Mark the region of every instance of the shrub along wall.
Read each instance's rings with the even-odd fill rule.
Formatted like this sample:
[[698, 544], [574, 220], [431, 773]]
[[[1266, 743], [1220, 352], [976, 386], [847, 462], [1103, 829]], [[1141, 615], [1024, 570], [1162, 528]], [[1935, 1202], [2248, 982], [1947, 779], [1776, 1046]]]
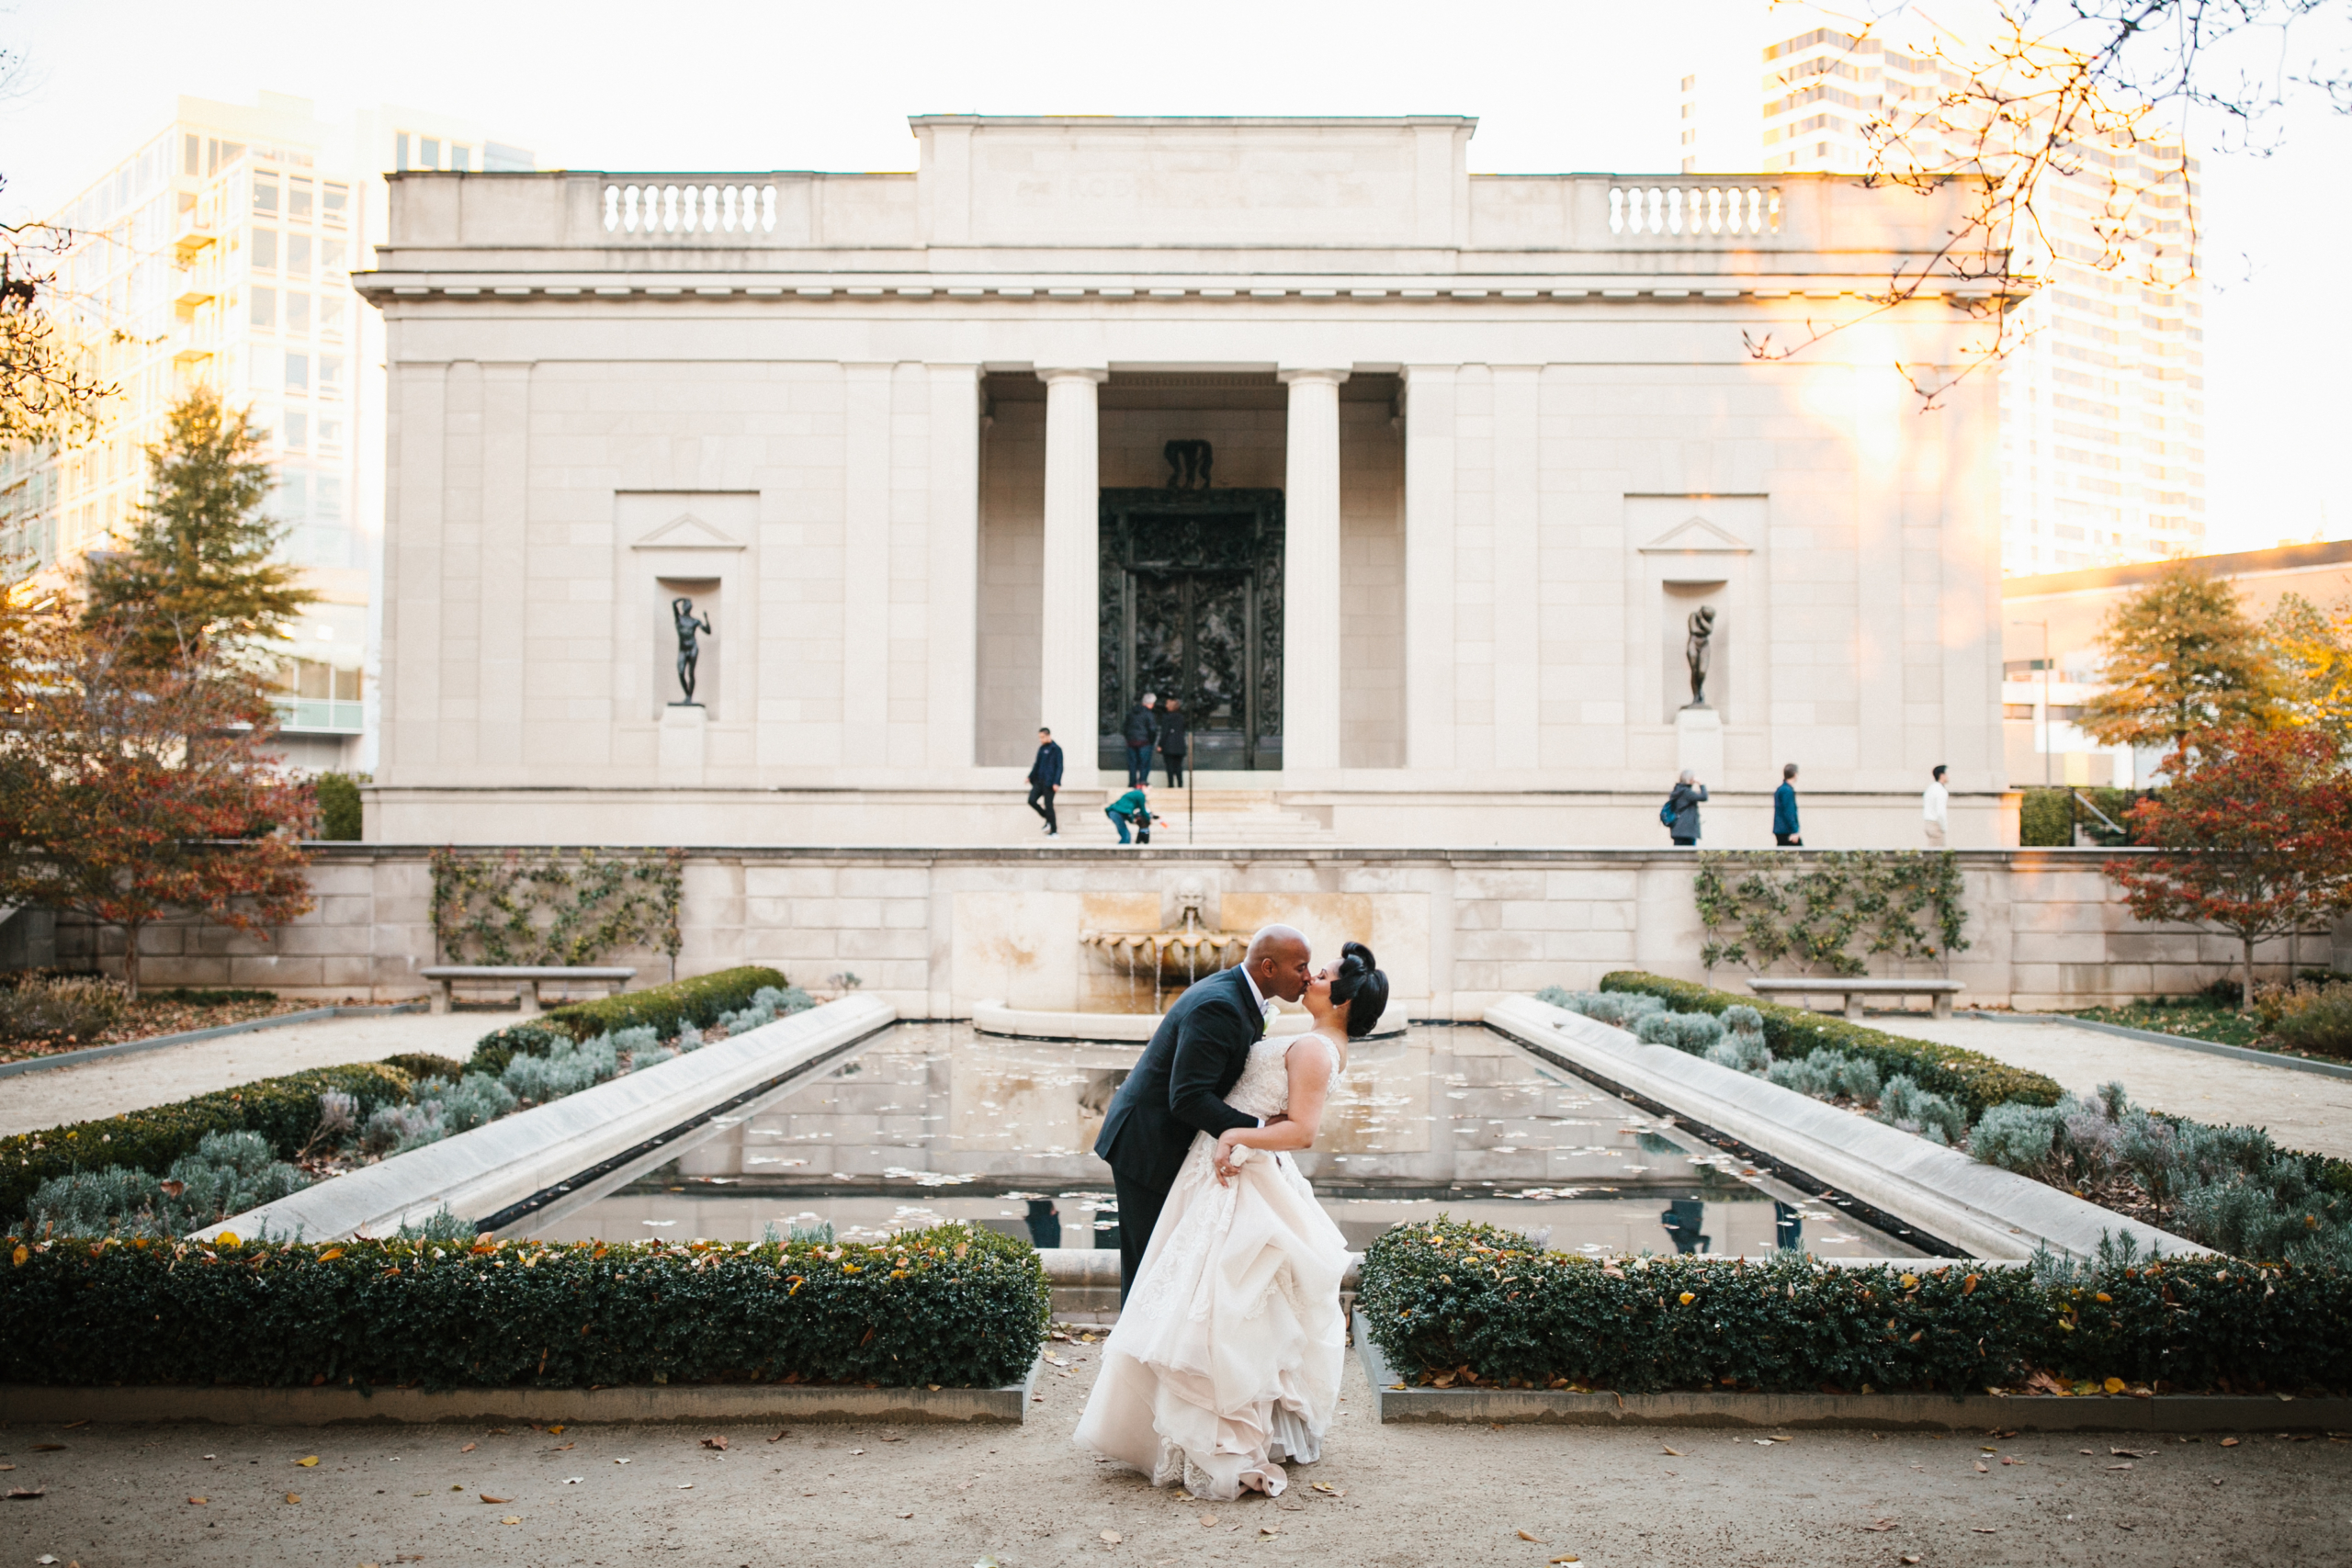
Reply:
[[1357, 1300], [1372, 1337], [1400, 1378], [1546, 1388], [1576, 1384], [1630, 1392], [1734, 1388], [1781, 1392], [1978, 1391], [2086, 1379], [2166, 1391], [2299, 1392], [2352, 1387], [2352, 1275], [2339, 1269], [2260, 1268], [2223, 1258], [2137, 1264], [2124, 1258], [2086, 1270], [1951, 1266], [1913, 1274], [1897, 1266], [1842, 1269], [1792, 1255], [1759, 1264], [1685, 1257], [1611, 1261], [1531, 1249], [1520, 1232], [1442, 1220], [1393, 1227], [1369, 1248]]
[[1762, 1015], [1767, 1043], [1777, 1058], [1804, 1057], [1824, 1047], [1874, 1061], [1883, 1077], [1906, 1073], [1922, 1088], [1962, 1102], [1972, 1122], [1992, 1106], [2012, 1100], [2045, 1107], [2056, 1104], [2062, 1088], [2052, 1078], [1962, 1048], [1902, 1037], [1835, 1017], [1638, 971], [1618, 971], [1604, 976], [1600, 990], [1659, 996], [1674, 1011], [1720, 1014], [1729, 1006], [1752, 1006]]
[[411, 1076], [386, 1062], [311, 1069], [114, 1117], [0, 1138], [0, 1224], [14, 1224], [41, 1182], [80, 1169], [98, 1169], [113, 1164], [159, 1174], [182, 1156], [194, 1152], [207, 1133], [251, 1131], [266, 1137], [278, 1159], [291, 1159], [320, 1127], [320, 1093], [334, 1090], [354, 1096], [362, 1120], [379, 1106], [405, 1103], [411, 1097]]
[[782, 972], [765, 966], [745, 965], [681, 981], [550, 1009], [538, 1020], [498, 1030], [479, 1042], [469, 1070], [499, 1075], [517, 1051], [543, 1055], [559, 1032], [581, 1042], [631, 1027], [652, 1027], [662, 1041], [673, 1038], [684, 1026], [708, 1027], [726, 1014], [749, 1007], [754, 995], [764, 987], [788, 990], [790, 983]]
[[1049, 1295], [1037, 1257], [1025, 1241], [949, 1224], [875, 1246], [347, 1242], [337, 1245], [247, 1245], [6, 1238], [0, 1275], [0, 1382], [488, 1387], [757, 1381], [998, 1387], [1019, 1382], [1035, 1360], [1047, 1326]]

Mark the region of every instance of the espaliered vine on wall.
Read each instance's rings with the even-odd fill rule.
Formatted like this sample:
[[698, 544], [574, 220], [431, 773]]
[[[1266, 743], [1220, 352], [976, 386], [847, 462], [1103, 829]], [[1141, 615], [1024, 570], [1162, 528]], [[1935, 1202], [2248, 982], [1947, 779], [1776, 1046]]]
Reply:
[[508, 965], [585, 965], [630, 946], [653, 947], [675, 961], [680, 950], [684, 852], [678, 850], [608, 855], [593, 850], [469, 854], [444, 847], [431, 854], [433, 924], [439, 953], [447, 962]]
[[1706, 941], [1700, 955], [1708, 971], [1727, 963], [1759, 972], [1786, 962], [1801, 972], [1852, 976], [1866, 974], [1869, 957], [1888, 953], [1899, 959], [1943, 959], [1968, 947], [1958, 860], [1949, 852], [1822, 852], [1800, 857], [1780, 851], [1764, 852], [1702, 852], [1692, 887]]

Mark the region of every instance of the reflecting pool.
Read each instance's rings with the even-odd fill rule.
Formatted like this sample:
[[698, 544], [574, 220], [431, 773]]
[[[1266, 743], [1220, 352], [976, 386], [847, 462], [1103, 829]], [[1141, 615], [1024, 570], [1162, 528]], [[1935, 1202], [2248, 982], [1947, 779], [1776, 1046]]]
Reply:
[[[722, 1120], [717, 1134], [659, 1169], [548, 1223], [536, 1233], [552, 1239], [758, 1239], [769, 1229], [829, 1223], [843, 1236], [867, 1236], [949, 1219], [971, 1221], [1054, 1247], [1117, 1245], [1108, 1168], [1090, 1152], [1110, 1099], [1138, 1053], [1133, 1046], [1007, 1040], [951, 1023], [894, 1027], [817, 1077]], [[1603, 1253], [1698, 1251], [1754, 1256], [1795, 1247], [1823, 1257], [1919, 1257], [1905, 1240], [1863, 1224], [1476, 1027], [1416, 1027], [1400, 1037], [1358, 1043], [1317, 1146], [1300, 1162], [1352, 1247], [1361, 1249], [1393, 1224], [1445, 1214], [1517, 1227], [1560, 1249]]]

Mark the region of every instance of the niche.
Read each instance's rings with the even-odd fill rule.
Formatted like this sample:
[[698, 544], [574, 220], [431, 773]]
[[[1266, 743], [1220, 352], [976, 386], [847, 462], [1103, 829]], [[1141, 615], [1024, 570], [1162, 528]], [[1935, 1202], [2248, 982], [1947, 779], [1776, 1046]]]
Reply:
[[1733, 611], [1726, 580], [1711, 581], [1670, 581], [1662, 584], [1663, 599], [1661, 604], [1663, 722], [1673, 725], [1677, 713], [1691, 701], [1690, 671], [1687, 656], [1690, 616], [1703, 605], [1713, 606], [1714, 615], [1708, 673], [1705, 682], [1706, 704], [1727, 723], [1732, 722], [1732, 665], [1728, 619]]

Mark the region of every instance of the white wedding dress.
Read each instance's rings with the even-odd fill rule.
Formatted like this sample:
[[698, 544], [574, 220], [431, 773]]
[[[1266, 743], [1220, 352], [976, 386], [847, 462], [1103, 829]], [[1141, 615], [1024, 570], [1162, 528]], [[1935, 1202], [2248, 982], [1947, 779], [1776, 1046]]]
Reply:
[[[1247, 1483], [1277, 1495], [1288, 1483], [1283, 1461], [1315, 1462], [1335, 1408], [1346, 1339], [1338, 1294], [1348, 1258], [1345, 1241], [1290, 1156], [1253, 1150], [1227, 1186], [1219, 1186], [1214, 1169], [1215, 1137], [1199, 1134], [1174, 1181], [1120, 1319], [1105, 1344], [1102, 1368], [1074, 1437], [1080, 1447], [1129, 1464], [1160, 1485], [1181, 1483], [1198, 1498], [1232, 1500]], [[1261, 1118], [1284, 1110], [1289, 1097], [1285, 1052], [1299, 1037], [1260, 1040], [1226, 1102]]]

